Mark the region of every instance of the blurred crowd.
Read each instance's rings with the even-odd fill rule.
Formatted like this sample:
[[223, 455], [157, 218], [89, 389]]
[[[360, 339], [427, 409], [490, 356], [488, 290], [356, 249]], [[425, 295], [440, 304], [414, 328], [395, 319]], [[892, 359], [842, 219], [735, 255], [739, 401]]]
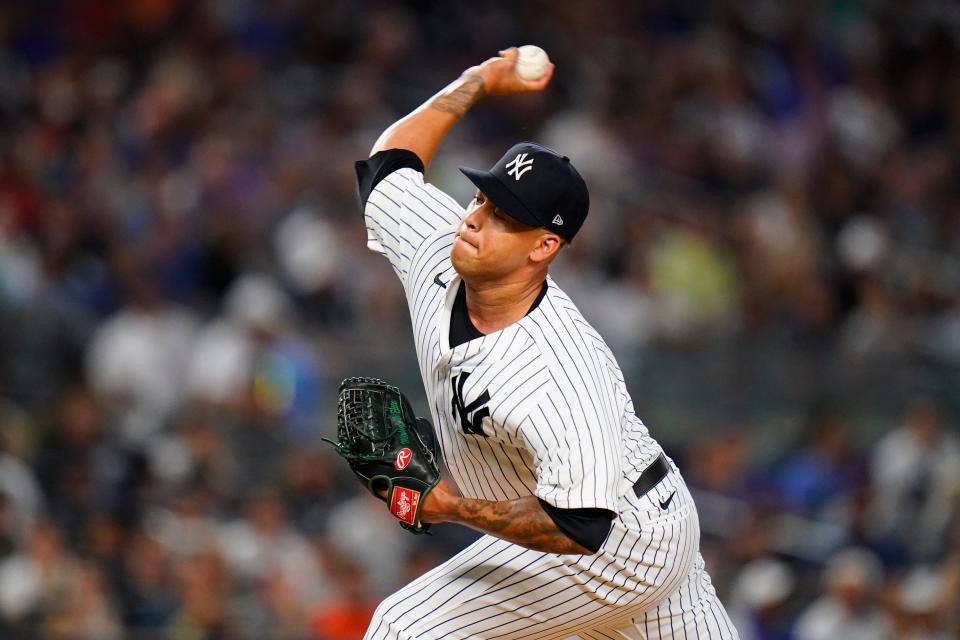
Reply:
[[[941, 640], [960, 637], [960, 8], [945, 0], [550, 2], [223, 0], [42, 0], [0, 4], [0, 636], [7, 638], [307, 638], [319, 640], [358, 638], [379, 598], [465, 546], [475, 534], [447, 526], [430, 539], [409, 536], [356, 483], [319, 437], [331, 435], [335, 382], [346, 375], [377, 375], [403, 383], [422, 406], [402, 292], [386, 262], [365, 249], [353, 167], [385, 127], [459, 74], [509, 44], [539, 43], [558, 66], [552, 86], [540, 94], [483, 101], [448, 137], [429, 179], [465, 202], [471, 190], [456, 166], [486, 167], [517, 139], [535, 139], [571, 156], [591, 186], [591, 219], [556, 267], [556, 278], [611, 344], [632, 383], [638, 411], [684, 470], [700, 506], [707, 564], [745, 640]], [[725, 410], [689, 431], [661, 415], [678, 417], [716, 361]], [[786, 409], [771, 390], [779, 383], [804, 394]], [[859, 397], [873, 412], [849, 411]]]

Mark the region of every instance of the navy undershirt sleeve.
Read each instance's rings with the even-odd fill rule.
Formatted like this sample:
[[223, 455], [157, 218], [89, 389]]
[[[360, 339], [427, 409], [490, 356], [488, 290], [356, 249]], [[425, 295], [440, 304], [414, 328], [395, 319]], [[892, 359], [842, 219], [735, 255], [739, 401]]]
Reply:
[[355, 166], [358, 183], [358, 188], [362, 209], [365, 209], [368, 198], [378, 183], [391, 173], [403, 168], [411, 168], [421, 173], [425, 172], [422, 160], [414, 152], [404, 149], [389, 149], [377, 153], [366, 160], [356, 161]]
[[560, 530], [573, 540], [594, 553], [601, 548], [609, 533], [615, 513], [606, 509], [590, 508], [560, 509], [542, 500], [538, 499], [543, 508]]

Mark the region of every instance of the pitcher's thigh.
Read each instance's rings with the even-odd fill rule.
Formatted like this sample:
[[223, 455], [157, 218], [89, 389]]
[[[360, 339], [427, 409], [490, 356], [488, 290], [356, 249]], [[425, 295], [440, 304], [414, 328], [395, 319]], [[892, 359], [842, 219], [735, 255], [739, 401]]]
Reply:
[[739, 640], [739, 636], [718, 596], [708, 573], [705, 568], [702, 556], [698, 553], [688, 577], [672, 595], [654, 608], [637, 617], [631, 626], [619, 630], [624, 636], [613, 636], [642, 640], [659, 640], [695, 638], [715, 640]]
[[[620, 584], [623, 576], [614, 577], [615, 565], [604, 570], [603, 556], [565, 556], [532, 551], [486, 535], [462, 552], [390, 596], [377, 608], [365, 638], [369, 640], [457, 638], [517, 640], [522, 638], [539, 640], [560, 639], [576, 635], [579, 630], [613, 625], [617, 619], [621, 625], [639, 610], [636, 606], [617, 606], [603, 595], [616, 596], [611, 579]], [[624, 605], [642, 595], [630, 593]]]
[[541, 638], [542, 632], [566, 627], [574, 629], [581, 612], [590, 605], [588, 578], [578, 580], [577, 556], [563, 556], [532, 551], [486, 535], [456, 556], [427, 573], [384, 600], [377, 609], [365, 636], [367, 640], [449, 638]]

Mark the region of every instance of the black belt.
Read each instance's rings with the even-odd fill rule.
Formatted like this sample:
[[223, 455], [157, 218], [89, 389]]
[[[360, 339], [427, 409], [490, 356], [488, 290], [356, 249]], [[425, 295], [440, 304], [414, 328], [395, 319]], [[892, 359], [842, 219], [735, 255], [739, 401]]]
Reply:
[[633, 490], [637, 497], [641, 497], [645, 494], [663, 479], [668, 473], [670, 469], [668, 464], [663, 454], [660, 454], [642, 473], [633, 486]]

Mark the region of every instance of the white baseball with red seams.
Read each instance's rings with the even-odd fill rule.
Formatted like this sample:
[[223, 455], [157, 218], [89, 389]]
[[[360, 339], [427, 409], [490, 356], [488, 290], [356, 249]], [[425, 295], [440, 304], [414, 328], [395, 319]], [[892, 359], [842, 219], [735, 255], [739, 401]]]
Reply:
[[540, 78], [545, 74], [550, 63], [550, 60], [545, 50], [535, 45], [523, 45], [518, 48], [518, 56], [515, 65], [515, 70], [517, 74], [521, 79], [529, 81], [534, 81]]

